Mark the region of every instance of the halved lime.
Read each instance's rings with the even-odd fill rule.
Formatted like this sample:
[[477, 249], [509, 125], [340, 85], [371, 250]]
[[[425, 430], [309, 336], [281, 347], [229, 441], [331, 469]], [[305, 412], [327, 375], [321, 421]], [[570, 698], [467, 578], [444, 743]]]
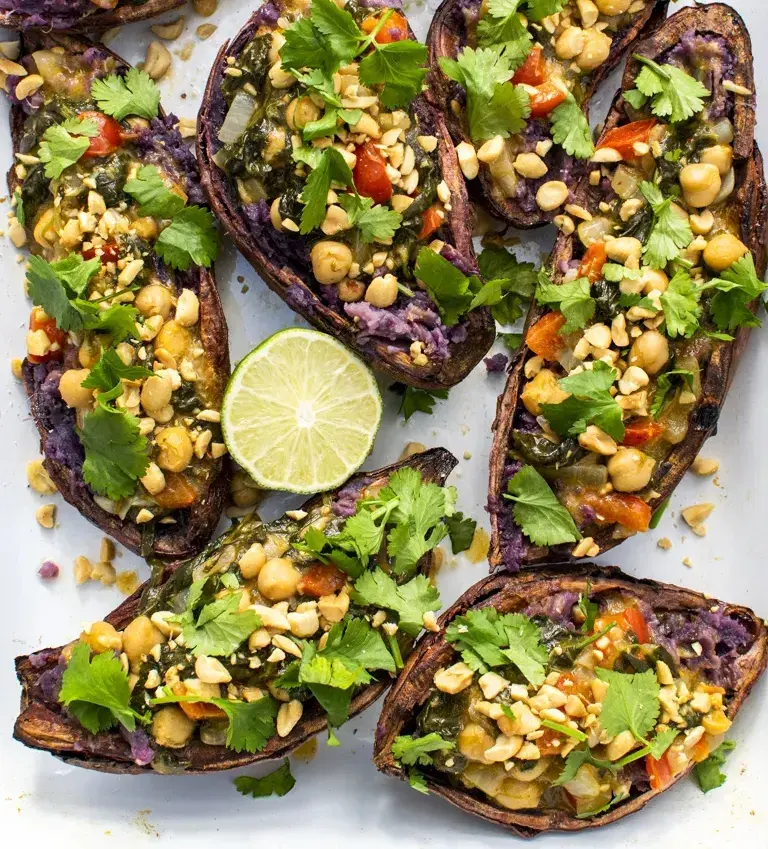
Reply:
[[222, 406], [221, 421], [224, 438], [231, 456], [249, 473], [260, 487], [302, 493], [313, 493], [338, 487], [361, 466], [371, 449], [382, 416], [382, 400], [372, 373], [363, 362], [332, 337], [314, 330], [291, 328], [280, 331], [267, 339], [241, 361], [229, 381]]

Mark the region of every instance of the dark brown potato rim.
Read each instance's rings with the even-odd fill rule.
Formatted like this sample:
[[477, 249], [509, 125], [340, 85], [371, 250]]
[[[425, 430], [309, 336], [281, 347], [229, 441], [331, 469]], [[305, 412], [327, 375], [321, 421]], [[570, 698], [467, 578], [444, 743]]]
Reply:
[[[287, 264], [278, 265], [269, 259], [251, 234], [239, 210], [241, 203], [226, 174], [213, 163], [215, 133], [220, 129], [211, 116], [213, 95], [219, 88], [226, 57], [239, 54], [256, 29], [255, 17], [258, 10], [233, 40], [222, 45], [209, 77], [199, 116], [200, 133], [197, 138], [198, 161], [204, 187], [217, 216], [238, 248], [269, 287], [313, 326], [334, 336], [379, 370], [404, 383], [426, 389], [445, 389], [463, 380], [489, 350], [495, 338], [495, 324], [488, 309], [477, 309], [466, 317], [467, 341], [450, 344], [450, 357], [444, 362], [415, 366], [407, 351], [397, 350], [386, 339], [362, 345], [357, 340], [358, 330], [352, 321], [324, 304], [308, 283]], [[451, 237], [447, 239], [463, 256], [474, 257], [472, 246], [473, 211], [450, 137], [441, 115], [421, 97], [414, 102], [417, 109], [427, 112], [437, 128], [439, 160], [444, 179], [451, 190], [452, 206], [447, 225]], [[300, 287], [301, 299], [286, 297], [289, 287]]]
[[[441, 57], [454, 58], [458, 50], [459, 38], [451, 22], [458, 9], [462, 8], [462, 0], [443, 0], [432, 20], [427, 37], [430, 70], [427, 96], [431, 103], [442, 112], [451, 135], [455, 142], [470, 141], [460, 118], [450, 108], [453, 83], [442, 71], [438, 62]], [[590, 101], [602, 81], [618, 63], [626, 51], [635, 41], [650, 34], [666, 17], [669, 0], [651, 0], [649, 5], [626, 30], [622, 38], [614, 40], [608, 59], [591, 75], [583, 110], [588, 116]], [[481, 166], [479, 177], [470, 183], [472, 193], [494, 216], [519, 229], [528, 229], [543, 226], [551, 222], [554, 213], [526, 212], [511, 198], [502, 199], [495, 196], [493, 181], [487, 167]], [[552, 171], [548, 179], [559, 180], [560, 176]]]
[[[628, 576], [615, 567], [601, 567], [587, 563], [574, 568], [566, 562], [513, 574], [506, 573], [488, 577], [471, 588], [439, 618], [440, 632], [424, 636], [410, 656], [399, 678], [386, 697], [376, 732], [374, 754], [374, 762], [380, 771], [407, 781], [405, 771], [395, 763], [391, 750], [394, 739], [404, 731], [415, 712], [427, 698], [436, 670], [455, 659], [455, 651], [444, 639], [444, 629], [454, 618], [470, 609], [492, 606], [504, 613], [524, 610], [530, 604], [564, 591], [583, 592], [590, 581], [590, 597], [612, 591], [624, 591], [642, 600], [657, 610], [708, 610], [720, 602], [702, 594], [672, 585]], [[661, 791], [649, 790], [605, 813], [588, 820], [578, 819], [563, 811], [532, 813], [508, 811], [489, 803], [482, 794], [443, 784], [430, 773], [426, 775], [428, 791], [445, 799], [461, 809], [506, 828], [520, 836], [529, 837], [551, 830], [575, 831], [597, 827], [614, 822], [642, 808], [653, 798], [666, 790], [690, 772], [690, 766]], [[754, 640], [749, 650], [736, 661], [741, 679], [725, 712], [732, 720], [764, 670], [768, 659], [768, 633], [764, 621], [747, 608], [723, 603], [724, 614], [734, 614], [743, 622], [750, 621]]]
[[[114, 10], [95, 12], [85, 17], [68, 31], [72, 32], [88, 32], [107, 29], [157, 16], [180, 7], [185, 4], [186, 0], [149, 0], [141, 5], [122, 5]], [[28, 15], [11, 12], [0, 12], [0, 26], [15, 29], [25, 29], [27, 25]]]
[[[67, 717], [58, 703], [50, 703], [31, 693], [42, 672], [56, 665], [61, 648], [49, 649], [54, 657], [43, 666], [34, 666], [29, 656], [16, 657], [16, 672], [22, 687], [20, 714], [15, 723], [13, 736], [28, 747], [48, 751], [67, 763], [103, 772], [126, 774], [150, 774], [155, 772], [151, 766], [139, 767], [132, 761], [129, 744], [117, 730], [91, 736], [76, 720]], [[326, 714], [314, 701], [294, 728], [286, 738], [273, 737], [263, 751], [255, 753], [236, 753], [221, 746], [208, 746], [196, 740], [182, 750], [174, 750], [190, 765], [183, 774], [196, 774], [223, 770], [283, 757], [327, 727]], [[400, 468], [411, 467], [420, 470], [424, 479], [443, 485], [458, 461], [450, 452], [442, 448], [434, 448], [378, 470], [357, 473], [345, 486], [366, 480], [370, 482], [388, 477]], [[391, 679], [382, 679], [361, 690], [351, 701], [350, 717], [359, 713], [379, 698], [391, 683]], [[135, 615], [144, 587], [142, 587], [105, 618], [118, 629], [123, 628]], [[430, 554], [420, 563], [419, 572], [428, 574], [433, 561]], [[322, 495], [311, 497], [303, 506], [308, 511], [321, 502]]]
[[[151, 553], [158, 557], [178, 559], [192, 556], [204, 546], [214, 531], [225, 502], [229, 485], [229, 461], [222, 460], [203, 497], [184, 513], [186, 521], [176, 526], [157, 526]], [[200, 329], [202, 342], [214, 372], [219, 378], [221, 395], [230, 370], [228, 334], [226, 321], [218, 293], [213, 269], [192, 268], [184, 275], [197, 292], [200, 302]], [[73, 506], [87, 519], [136, 554], [142, 554], [142, 531], [135, 523], [124, 521], [102, 509], [78, 482], [77, 477], [64, 464], [45, 458], [44, 465], [64, 499]], [[22, 35], [22, 55], [35, 49], [59, 45], [74, 53], [81, 53], [94, 46], [111, 55], [123, 66], [129, 66], [120, 56], [100, 45], [63, 33], [34, 30]], [[31, 365], [25, 360], [23, 372], [25, 387], [30, 400], [31, 413], [39, 432], [43, 454], [49, 434], [40, 415], [40, 400], [36, 397]], [[11, 108], [11, 138], [16, 151], [23, 133], [24, 115], [19, 105]], [[20, 182], [12, 166], [6, 178], [11, 196]]]
[[[691, 416], [688, 434], [662, 465], [663, 472], [654, 485], [660, 496], [649, 503], [655, 510], [669, 497], [709, 437], [715, 431], [719, 414], [747, 342], [750, 328], [737, 329], [734, 342], [713, 341], [713, 351], [702, 380], [702, 396]], [[754, 140], [755, 113], [747, 99], [737, 99], [734, 117], [734, 149], [737, 187], [728, 201], [740, 223], [742, 238], [753, 254], [758, 275], [762, 280], [766, 270], [766, 226], [768, 222], [768, 196], [761, 154]], [[735, 11], [719, 3], [705, 6], [685, 8], [671, 17], [647, 40], [636, 46], [636, 52], [651, 57], [659, 56], [679, 41], [683, 33], [691, 31], [715, 33], [726, 38], [737, 59], [733, 80], [754, 91], [750, 40], [744, 23]], [[530, 351], [523, 343], [511, 363], [505, 389], [498, 399], [496, 417], [492, 427], [494, 436], [490, 457], [489, 497], [493, 500], [502, 498], [503, 472], [515, 410], [523, 384], [523, 367]], [[549, 263], [557, 280], [559, 262], [571, 260], [577, 245], [577, 235], [565, 236], [559, 233]], [[491, 512], [491, 570], [504, 564], [498, 514]], [[530, 545], [525, 564], [565, 559], [568, 555], [564, 550], [556, 553]], [[622, 123], [623, 99], [619, 91], [608, 115], [604, 133]], [[613, 526], [606, 526], [593, 537], [603, 553], [622, 542], [612, 538]], [[631, 59], [623, 78], [622, 91], [632, 87], [639, 63]], [[524, 333], [545, 311], [533, 304], [527, 316]], [[585, 193], [588, 187], [583, 183], [578, 192]]]

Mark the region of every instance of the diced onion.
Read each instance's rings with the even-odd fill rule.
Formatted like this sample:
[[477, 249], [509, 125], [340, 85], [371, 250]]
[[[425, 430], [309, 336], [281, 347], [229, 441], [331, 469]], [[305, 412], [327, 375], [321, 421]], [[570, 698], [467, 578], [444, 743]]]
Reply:
[[733, 126], [728, 118], [723, 118], [713, 126], [712, 130], [719, 144], [729, 144], [734, 140]]
[[733, 168], [731, 168], [722, 181], [720, 190], [715, 198], [712, 202], [712, 205], [715, 206], [723, 202], [727, 198], [728, 198], [735, 188], [735, 173]]
[[243, 91], [239, 91], [235, 96], [219, 132], [218, 137], [223, 144], [230, 144], [236, 142], [244, 133], [255, 110], [257, 102], [255, 98]]
[[613, 224], [610, 219], [603, 217], [596, 217], [589, 221], [582, 221], [577, 228], [579, 237], [582, 243], [585, 247], [589, 247], [593, 242], [604, 241], [605, 235], [612, 235], [613, 228]]

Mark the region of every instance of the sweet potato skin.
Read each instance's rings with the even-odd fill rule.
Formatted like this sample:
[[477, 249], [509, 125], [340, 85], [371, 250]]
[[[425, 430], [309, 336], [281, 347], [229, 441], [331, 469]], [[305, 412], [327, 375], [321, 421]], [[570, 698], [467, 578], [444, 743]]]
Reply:
[[[70, 28], [69, 32], [90, 32], [99, 31], [154, 17], [182, 6], [187, 0], [148, 0], [144, 3], [139, 5], [120, 5], [112, 11], [97, 11], [87, 16]], [[0, 26], [22, 30], [29, 26], [28, 15], [11, 12], [0, 12]]]
[[[428, 85], [427, 97], [434, 106], [442, 111], [451, 136], [456, 143], [469, 140], [461, 118], [451, 108], [457, 85], [442, 72], [439, 63], [440, 57], [455, 58], [460, 49], [460, 31], [456, 20], [457, 10], [461, 8], [461, 0], [443, 0], [432, 20], [427, 37], [430, 71], [427, 81]], [[483, 166], [477, 179], [470, 183], [472, 195], [496, 217], [517, 228], [528, 229], [542, 226], [550, 222], [555, 214], [541, 211], [527, 212], [514, 199], [504, 198], [496, 191], [487, 167]], [[653, 31], [666, 17], [669, 0], [655, 0], [637, 18], [621, 37], [614, 40], [609, 57], [592, 75], [588, 83], [584, 111], [588, 115], [590, 100], [602, 81], [616, 65], [630, 45]], [[556, 172], [550, 172], [546, 179], [555, 180], [562, 179]], [[564, 155], [567, 161], [574, 161]]]
[[[132, 760], [128, 743], [117, 730], [90, 736], [75, 720], [67, 717], [58, 703], [44, 698], [37, 685], [41, 673], [56, 666], [62, 647], [16, 658], [16, 673], [22, 687], [21, 710], [14, 727], [14, 737], [29, 747], [48, 751], [65, 762], [102, 772], [125, 774], [146, 774], [155, 772], [151, 766], [137, 766]], [[175, 750], [178, 757], [187, 764], [183, 774], [197, 774], [223, 770], [283, 757], [327, 727], [326, 714], [314, 703], [287, 737], [271, 739], [265, 749], [257, 753], [237, 753], [220, 746], [208, 746], [197, 740], [182, 750]], [[407, 466], [420, 470], [425, 479], [442, 485], [458, 461], [446, 449], [436, 448], [375, 471], [357, 473], [346, 485], [364, 481], [369, 484], [386, 479], [398, 469]], [[120, 630], [136, 615], [143, 594], [147, 588], [145, 584], [104, 619]], [[356, 715], [378, 699], [390, 685], [390, 680], [383, 678], [365, 688], [352, 699], [350, 716]], [[420, 571], [427, 575], [432, 564], [432, 555], [427, 555], [420, 564]], [[308, 512], [320, 503], [322, 496], [315, 496], [302, 505]], [[169, 564], [168, 574], [181, 564]], [[40, 657], [45, 659], [44, 663], [37, 662]]]
[[[734, 342], [714, 341], [712, 354], [704, 374], [701, 398], [691, 417], [688, 434], [664, 462], [656, 490], [661, 494], [650, 502], [653, 510], [659, 507], [674, 490], [708, 438], [715, 432], [720, 411], [747, 343], [750, 328], [737, 329]], [[734, 110], [736, 187], [729, 204], [740, 224], [742, 239], [753, 253], [758, 276], [764, 277], [766, 269], [766, 242], [768, 222], [768, 196], [761, 153], [754, 139], [755, 117], [753, 102], [747, 98], [738, 98]], [[648, 39], [637, 46], [634, 51], [652, 58], [661, 55], [676, 44], [685, 32], [693, 31], [713, 33], [725, 37], [735, 56], [734, 80], [754, 91], [750, 37], [739, 15], [724, 4], [711, 4], [706, 6], [685, 8], [673, 16]], [[489, 502], [498, 505], [502, 500], [505, 462], [515, 413], [524, 382], [523, 368], [530, 352], [523, 342], [511, 363], [505, 389], [498, 399], [496, 415], [492, 428], [494, 436], [490, 457]], [[570, 261], [574, 254], [577, 236], [559, 233], [549, 263], [555, 282], [561, 280], [560, 263]], [[492, 570], [504, 565], [499, 512], [491, 511], [492, 538], [489, 559]], [[554, 550], [529, 546], [523, 564], [566, 559], [569, 555], [567, 546]], [[619, 91], [606, 120], [604, 132], [608, 132], [622, 122], [624, 100]], [[603, 553], [622, 542], [612, 537], [612, 526], [607, 526], [593, 537]], [[639, 63], [631, 60], [623, 78], [622, 90], [632, 89]], [[528, 314], [524, 334], [545, 312], [534, 304]], [[589, 187], [585, 181], [576, 190], [580, 200], [588, 204]]]
[[[617, 568], [583, 564], [576, 569], [567, 563], [549, 565], [539, 570], [527, 570], [514, 575], [506, 573], [488, 577], [474, 586], [439, 618], [440, 632], [423, 637], [408, 659], [399, 678], [386, 697], [375, 735], [374, 762], [380, 771], [407, 781], [405, 771], [395, 763], [391, 750], [392, 744], [427, 697], [435, 672], [454, 658], [455, 651], [444, 639], [445, 628], [454, 618], [470, 609], [492, 606], [503, 613], [523, 611], [528, 605], [563, 591], [582, 593], [590, 582], [590, 598], [605, 592], [626, 591], [656, 609], [705, 611], [718, 602], [705, 595], [668, 584], [634, 578], [623, 573]], [[578, 819], [563, 811], [543, 813], [504, 810], [491, 804], [481, 796], [438, 781], [426, 775], [428, 792], [440, 796], [461, 809], [504, 827], [519, 836], [532, 837], [547, 831], [577, 831], [609, 824], [641, 809], [662, 791], [650, 790], [592, 819]], [[727, 715], [732, 719], [765, 669], [768, 658], [768, 631], [763, 620], [746, 607], [723, 604], [726, 615], [735, 615], [751, 629], [754, 639], [751, 647], [737, 662], [741, 680], [727, 709]], [[667, 789], [690, 772], [690, 768], [673, 779]]]
[[[83, 484], [79, 476], [62, 463], [46, 458], [44, 464], [62, 496], [90, 521], [132, 551], [143, 555], [152, 554], [157, 557], [176, 559], [192, 556], [204, 546], [213, 532], [223, 509], [229, 486], [229, 461], [221, 460], [218, 470], [200, 499], [181, 514], [186, 521], [157, 528], [151, 548], [143, 546], [141, 529], [134, 523], [124, 521], [100, 508]], [[217, 380], [216, 393], [221, 397], [230, 369], [228, 334], [226, 321], [218, 293], [213, 269], [192, 267], [187, 273], [179, 273], [179, 280], [195, 291], [200, 301], [200, 327], [202, 342]], [[40, 48], [59, 46], [73, 52], [83, 52], [94, 45], [88, 40], [68, 34], [35, 30], [22, 35], [22, 55]], [[24, 383], [30, 402], [31, 413], [39, 432], [43, 455], [50, 433], [44, 421], [42, 399], [33, 374], [33, 366], [25, 360], [23, 368]], [[24, 114], [20, 106], [12, 105], [10, 118], [11, 134], [14, 150], [18, 149], [23, 134]], [[10, 195], [21, 184], [12, 167], [7, 176]], [[99, 44], [99, 49], [112, 54], [123, 67], [126, 61]]]
[[[495, 338], [495, 324], [488, 309], [477, 309], [466, 317], [467, 329], [466, 342], [450, 343], [450, 357], [447, 361], [415, 366], [407, 351], [398, 351], [384, 339], [364, 344], [359, 343], [357, 328], [350, 318], [332, 309], [321, 300], [305, 279], [286, 262], [281, 264], [271, 261], [251, 234], [240, 210], [242, 203], [226, 173], [217, 167], [213, 160], [220, 123], [213, 114], [214, 97], [221, 85], [226, 58], [240, 53], [257, 29], [258, 10], [233, 40], [223, 44], [211, 71], [200, 112], [197, 151], [202, 181], [213, 209], [236, 245], [269, 287], [291, 307], [315, 327], [334, 336], [379, 370], [406, 384], [426, 389], [445, 389], [463, 380], [487, 352]], [[474, 213], [443, 116], [420, 96], [413, 104], [435, 124], [441, 168], [452, 195], [452, 207], [447, 223], [452, 243], [462, 256], [473, 258], [472, 233]]]

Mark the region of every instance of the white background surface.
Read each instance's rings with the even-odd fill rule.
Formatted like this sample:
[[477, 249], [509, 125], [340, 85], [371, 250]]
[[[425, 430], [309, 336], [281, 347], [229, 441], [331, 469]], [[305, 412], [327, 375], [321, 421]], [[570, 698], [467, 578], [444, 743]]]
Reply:
[[[123, 600], [116, 588], [74, 584], [73, 561], [80, 553], [96, 560], [101, 534], [61, 500], [38, 496], [26, 486], [25, 464], [38, 455], [37, 440], [21, 385], [11, 376], [10, 359], [23, 354], [25, 329], [30, 307], [22, 288], [23, 274], [12, 245], [2, 238], [0, 253], [5, 298], [0, 313], [0, 527], [4, 538], [1, 581], [5, 591], [0, 614], [0, 829], [3, 845], [70, 847], [209, 846], [310, 847], [317, 849], [367, 846], [409, 849], [468, 845], [500, 846], [515, 838], [438, 800], [417, 795], [407, 785], [378, 774], [370, 759], [378, 705], [340, 730], [340, 749], [329, 749], [322, 738], [312, 762], [292, 761], [297, 787], [284, 799], [251, 800], [239, 796], [229, 773], [203, 777], [109, 776], [66, 766], [46, 754], [25, 749], [10, 737], [18, 706], [18, 688], [13, 669], [13, 656], [73, 639], [83, 622], [97, 620]], [[763, 575], [768, 499], [763, 485], [768, 469], [763, 439], [768, 352], [766, 331], [754, 332], [720, 421], [720, 434], [708, 443], [703, 454], [720, 459], [719, 488], [710, 479], [686, 476], [658, 530], [626, 542], [605, 558], [634, 574], [686, 585], [768, 615], [768, 586]], [[685, 781], [641, 812], [601, 831], [538, 838], [544, 847], [708, 847], [743, 844], [767, 846], [768, 694], [763, 680], [743, 709], [730, 735], [739, 743], [728, 764], [726, 786], [704, 797], [692, 781]], [[387, 410], [368, 468], [394, 461], [409, 440], [448, 447], [462, 460], [451, 480], [460, 490], [460, 507], [488, 528], [485, 506], [490, 427], [503, 377], [488, 374], [482, 365], [428, 417], [417, 413], [406, 425], [397, 415], [398, 399], [381, 384]], [[265, 285], [227, 242], [216, 271], [230, 328], [233, 365], [263, 338], [300, 320]], [[187, 63], [177, 58], [161, 86], [165, 107], [193, 118], [214, 54], [223, 39], [236, 33], [257, 3], [220, 0], [216, 32], [207, 42], [198, 41], [193, 29], [203, 21], [187, 10], [187, 29], [170, 47], [176, 53], [190, 40], [195, 48]], [[753, 35], [758, 88], [768, 73], [768, 4], [763, 0], [733, 0]], [[471, 564], [462, 555], [442, 569], [438, 582], [445, 604], [486, 574], [487, 564]], [[706, 538], [696, 538], [678, 517], [680, 508], [702, 501], [715, 502]], [[149, 39], [146, 24], [126, 29], [110, 45], [132, 62], [140, 61]], [[35, 508], [53, 499], [59, 504], [56, 529], [43, 531], [34, 520]], [[518, 256], [534, 260], [551, 237], [541, 233], [524, 236]], [[419, 37], [425, 36], [429, 18], [424, 2], [405, 2]], [[45, 583], [36, 576], [41, 561], [51, 558], [61, 565], [61, 576]], [[12, 161], [5, 132], [0, 132], [0, 172]], [[138, 559], [123, 551], [118, 568], [141, 567]], [[664, 553], [655, 544], [662, 535], [672, 539], [672, 549]], [[758, 137], [768, 150], [768, 122], [758, 127]], [[615, 74], [600, 98], [607, 105], [616, 79]], [[275, 500], [262, 513], [268, 519], [276, 513]], [[0, 126], [5, 126], [6, 105], [3, 99]], [[765, 95], [758, 108], [768, 111]]]

